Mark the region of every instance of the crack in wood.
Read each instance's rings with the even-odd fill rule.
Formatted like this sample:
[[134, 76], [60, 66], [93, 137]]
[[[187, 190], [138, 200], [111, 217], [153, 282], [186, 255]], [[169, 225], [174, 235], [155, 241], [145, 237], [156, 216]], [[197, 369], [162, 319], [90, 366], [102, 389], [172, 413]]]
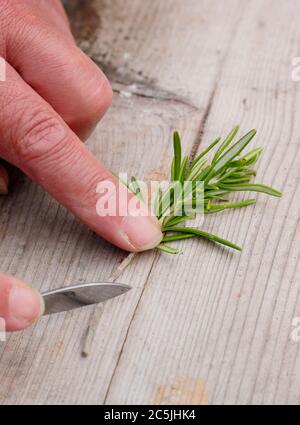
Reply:
[[[95, 335], [104, 310], [105, 303], [101, 303], [97, 305], [92, 313], [86, 332], [83, 345], [82, 354], [83, 357], [87, 357], [90, 355], [94, 341]], [[117, 268], [113, 272], [107, 281], [115, 283], [120, 276], [123, 272], [133, 261], [137, 254], [135, 253], [129, 253]]]
[[190, 151], [190, 161], [194, 160], [198, 151], [200, 145], [202, 141], [206, 126], [207, 121], [213, 104], [217, 88], [217, 84], [215, 84], [208, 101], [208, 103], [205, 109], [203, 117], [200, 123], [196, 138], [195, 139]]
[[183, 105], [189, 107], [193, 111], [199, 111], [199, 107], [192, 103], [188, 98], [184, 97], [178, 96], [172, 92], [150, 85], [132, 82], [130, 84], [126, 84], [122, 82], [111, 81], [112, 87], [114, 92], [121, 94], [128, 90], [129, 95], [143, 98], [152, 100], [163, 101], [169, 101]]
[[160, 87], [157, 85], [155, 80], [142, 77], [108, 64], [91, 55], [90, 57], [103, 72], [104, 72], [111, 84], [114, 92], [119, 93], [123, 92], [127, 90], [130, 95], [149, 99], [165, 101], [171, 101], [187, 106], [196, 112], [200, 108], [192, 102], [187, 96], [179, 96], [173, 92]]
[[[144, 284], [140, 295], [138, 299], [134, 310], [126, 331], [126, 334], [121, 347], [110, 381], [108, 385], [106, 393], [104, 399], [103, 404], [106, 405], [112, 383], [117, 371], [120, 360], [135, 316], [137, 310], [148, 283], [155, 264], [158, 257], [157, 258], [157, 254], [154, 258]], [[214, 100], [217, 87], [217, 82], [214, 86], [205, 109], [203, 117], [200, 123], [199, 129], [197, 133], [197, 136], [193, 144], [190, 152], [191, 154], [191, 159], [195, 159], [194, 158], [200, 145], [201, 144], [206, 125]], [[103, 310], [102, 308], [98, 316], [97, 311], [94, 317], [95, 321], [92, 321], [92, 326], [91, 332], [94, 337], [95, 330], [93, 327], [97, 327], [100, 319], [102, 315]], [[126, 262], [122, 268], [122, 270], [118, 276], [119, 277], [122, 272], [131, 262], [134, 258], [128, 260], [132, 254], [129, 254], [121, 264], [121, 265]], [[86, 341], [88, 341], [89, 337], [88, 335]], [[87, 354], [83, 352], [84, 355], [87, 356]]]
[[[230, 50], [230, 46], [221, 59], [219, 63], [219, 71], [216, 75], [218, 76], [214, 84], [205, 109], [202, 119], [201, 119], [197, 135], [191, 148], [190, 153], [191, 160], [193, 160], [195, 157], [202, 141], [208, 119], [213, 105], [217, 90], [218, 86], [218, 78], [222, 72], [222, 68], [227, 56], [228, 50]], [[130, 330], [135, 317], [136, 312], [138, 308], [148, 282], [150, 278], [152, 272], [154, 268], [156, 257], [155, 257], [151, 266], [141, 293], [134, 310], [129, 324], [126, 331], [126, 334], [113, 371], [107, 389], [104, 399], [104, 404], [106, 404], [113, 381], [120, 362], [125, 345], [127, 341]], [[159, 95], [157, 91], [155, 93], [155, 86], [153, 83], [153, 87], [150, 86], [154, 93], [150, 96], [147, 96], [143, 93], [135, 94], [143, 97], [148, 97], [153, 99], [162, 100], [175, 100], [172, 96], [162, 99]], [[193, 107], [197, 110], [199, 109], [185, 100], [180, 99], [180, 103], [181, 103], [187, 106]], [[236, 33], [233, 33], [231, 38], [233, 39]], [[149, 90], [149, 85], [145, 85]], [[171, 93], [165, 92], [165, 94], [168, 93], [169, 96]], [[231, 44], [229, 42], [229, 47]], [[178, 101], [178, 98], [175, 99]]]
[[139, 297], [138, 299], [131, 318], [127, 328], [125, 337], [122, 344], [115, 366], [104, 397], [103, 404], [106, 405], [112, 383], [114, 379], [119, 363], [122, 356], [125, 345], [127, 341], [131, 326], [135, 317], [135, 315], [140, 303], [140, 301], [144, 293], [146, 288], [158, 257], [157, 252], [153, 259], [153, 261], [151, 265], [144, 284]]

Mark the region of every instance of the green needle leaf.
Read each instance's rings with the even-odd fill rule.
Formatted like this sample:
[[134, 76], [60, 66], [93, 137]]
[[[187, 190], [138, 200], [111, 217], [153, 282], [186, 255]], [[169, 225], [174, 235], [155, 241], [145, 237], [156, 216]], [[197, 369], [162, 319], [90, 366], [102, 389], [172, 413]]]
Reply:
[[202, 159], [197, 162], [194, 167], [188, 169], [187, 173], [186, 174], [186, 180], [195, 181], [197, 180], [201, 173], [203, 169], [203, 168], [207, 161], [206, 159]]
[[180, 171], [181, 165], [181, 140], [178, 132], [176, 130], [173, 135], [173, 139], [174, 157], [174, 179], [172, 180], [178, 180], [179, 178]]
[[187, 165], [189, 157], [187, 156], [185, 156], [182, 162], [182, 165], [181, 165], [178, 177], [178, 180], [183, 184], [185, 177]]
[[168, 228], [168, 231], [183, 233], [192, 234], [199, 237], [203, 237], [204, 238], [230, 247], [237, 250], [241, 251], [241, 248], [233, 243], [229, 241], [219, 237], [213, 234], [202, 231], [194, 228], [184, 227], [175, 226], [173, 227]]
[[223, 167], [227, 165], [226, 164], [232, 160], [248, 145], [255, 135], [256, 134], [256, 130], [251, 130], [236, 143], [223, 154], [216, 162], [212, 164], [211, 169], [211, 170], [208, 174], [205, 179], [206, 183], [209, 180], [212, 175], [216, 175], [219, 171], [223, 169]]
[[156, 247], [156, 248], [161, 251], [171, 254], [175, 255], [180, 253], [180, 250], [177, 249], [169, 246], [165, 244], [161, 243]]
[[223, 152], [228, 146], [232, 141], [237, 133], [239, 129], [239, 126], [235, 126], [231, 131], [222, 143], [219, 148], [215, 154], [213, 158], [212, 163], [215, 163], [220, 156]]
[[171, 166], [171, 181], [174, 181], [175, 179], [175, 163], [174, 158], [173, 158]]
[[179, 240], [182, 240], [196, 237], [196, 235], [192, 234], [182, 234], [180, 235], [175, 235], [165, 236], [162, 241], [163, 242], [167, 242]]
[[204, 150], [194, 159], [190, 165], [190, 170], [192, 170], [203, 157], [217, 144], [220, 142], [221, 138], [218, 138], [213, 142]]
[[243, 191], [251, 191], [265, 193], [265, 194], [277, 197], [281, 197], [282, 193], [279, 191], [271, 187], [260, 184], [241, 184], [237, 185], [229, 184], [220, 184], [220, 188], [222, 188], [230, 192]]
[[184, 215], [182, 216], [175, 216], [166, 217], [164, 222], [163, 225], [163, 231], [167, 230], [168, 225], [169, 226], [173, 226], [180, 223], [190, 219], [195, 219], [195, 216], [190, 216]]
[[131, 183], [129, 184], [129, 188], [140, 200], [144, 201], [143, 195], [141, 189], [141, 188], [136, 178], [137, 177], [132, 176], [131, 179]]
[[[217, 213], [225, 210], [245, 207], [255, 203], [255, 199], [248, 199], [240, 201], [231, 202], [229, 198], [230, 193], [248, 191], [259, 192], [278, 197], [282, 196], [281, 192], [271, 187], [261, 184], [251, 183], [252, 178], [256, 175], [256, 171], [250, 168], [259, 158], [263, 149], [259, 147], [253, 149], [244, 155], [240, 155], [256, 134], [255, 130], [250, 131], [233, 144], [234, 139], [238, 131], [238, 126], [235, 126], [221, 144], [219, 137], [214, 141], [193, 160], [185, 155], [182, 161], [181, 142], [178, 131], [173, 132], [173, 141], [174, 155], [171, 167], [171, 183], [163, 192], [160, 185], [156, 195], [154, 205], [154, 210], [161, 225], [164, 236], [162, 243], [158, 245], [157, 249], [172, 254], [178, 254], [179, 250], [164, 244], [168, 242], [197, 237], [201, 237], [241, 251], [240, 247], [231, 242], [213, 234], [198, 229], [178, 226], [182, 222], [193, 219], [200, 213], [209, 214]], [[132, 178], [130, 183], [131, 189], [138, 197], [142, 194], [136, 178]], [[208, 154], [217, 144], [219, 146], [210, 160]], [[188, 190], [184, 183], [192, 182]]]
[[247, 167], [256, 163], [260, 157], [262, 152], [263, 152], [263, 147], [259, 147], [254, 149], [245, 155], [246, 156], [241, 157], [237, 160], [233, 161], [228, 164], [228, 166], [233, 167], [242, 167], [243, 170], [245, 166], [246, 167]]
[[243, 201], [231, 203], [223, 204], [213, 204], [210, 202], [205, 211], [206, 214], [210, 214], [220, 212], [226, 209], [232, 209], [244, 207], [257, 203], [255, 199], [249, 199]]

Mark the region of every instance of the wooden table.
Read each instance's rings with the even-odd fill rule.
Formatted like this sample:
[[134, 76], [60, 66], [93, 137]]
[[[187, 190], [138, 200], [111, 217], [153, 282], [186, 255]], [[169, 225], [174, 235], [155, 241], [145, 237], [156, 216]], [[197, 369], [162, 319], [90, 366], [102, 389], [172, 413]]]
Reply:
[[[181, 131], [185, 151], [198, 150], [239, 123], [245, 132], [254, 127], [259, 131], [253, 145], [264, 146], [265, 152], [258, 166], [258, 180], [284, 191], [282, 200], [259, 195], [255, 206], [207, 217], [202, 227], [243, 245], [244, 249], [241, 254], [200, 241], [190, 240], [179, 244], [184, 254], [176, 257], [154, 251], [140, 255], [126, 269], [119, 280], [134, 287], [127, 295], [106, 303], [89, 358], [81, 357], [82, 342], [94, 308], [44, 318], [36, 325], [22, 333], [11, 335], [6, 344], [0, 345], [0, 402], [9, 404], [120, 403], [272, 404], [300, 402], [300, 343], [292, 338], [293, 319], [300, 315], [300, 185], [300, 82], [292, 80], [293, 58], [300, 56], [300, 2], [296, 0], [99, 0], [79, 1], [66, 1], [76, 37], [80, 45], [108, 75], [115, 93], [113, 106], [88, 143], [89, 148], [114, 171], [125, 171], [146, 179], [167, 176], [171, 154], [171, 132], [175, 127]], [[1, 235], [0, 242], [1, 270], [20, 276], [43, 290], [78, 281], [82, 282], [107, 279], [125, 257], [125, 253], [109, 245], [80, 224], [74, 217], [25, 177], [17, 173], [11, 194], [1, 200]]]

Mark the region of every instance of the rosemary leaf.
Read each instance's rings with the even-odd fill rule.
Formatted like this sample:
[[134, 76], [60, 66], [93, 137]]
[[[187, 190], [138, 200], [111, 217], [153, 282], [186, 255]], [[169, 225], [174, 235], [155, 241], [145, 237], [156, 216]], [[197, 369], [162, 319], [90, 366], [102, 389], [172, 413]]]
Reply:
[[[258, 192], [277, 197], [283, 195], [277, 189], [261, 184], [251, 183], [252, 178], [256, 175], [255, 169], [249, 168], [258, 161], [263, 150], [261, 147], [255, 148], [244, 154], [240, 155], [256, 134], [256, 130], [252, 130], [239, 139], [236, 143], [232, 144], [239, 128], [235, 126], [221, 144], [221, 139], [217, 138], [193, 160], [186, 156], [182, 159], [181, 139], [178, 132], [174, 131], [173, 138], [174, 155], [171, 167], [171, 183], [163, 193], [160, 185], [156, 195], [154, 205], [154, 211], [161, 224], [164, 237], [162, 242], [156, 249], [173, 254], [179, 253], [178, 249], [169, 246], [164, 243], [197, 237], [204, 238], [237, 250], [242, 250], [239, 246], [218, 236], [195, 228], [178, 226], [178, 224], [195, 218], [198, 213], [211, 214], [230, 209], [245, 207], [256, 203], [255, 199], [248, 199], [240, 201], [231, 202], [229, 197], [232, 192]], [[135, 195], [141, 196], [141, 190], [136, 179], [132, 178], [130, 186]], [[218, 145], [210, 161], [208, 154]], [[183, 188], [184, 182], [192, 182], [188, 189]], [[198, 182], [203, 182], [200, 190]], [[177, 184], [181, 185], [181, 190], [178, 190]]]
[[247, 199], [247, 200], [236, 202], [224, 204], [214, 204], [210, 203], [209, 207], [206, 208], [205, 211], [206, 214], [210, 214], [220, 212], [226, 209], [231, 209], [245, 207], [256, 203], [256, 200], [254, 199]]
[[196, 235], [194, 234], [178, 234], [180, 235], [175, 235], [165, 236], [162, 241], [163, 242], [167, 242], [179, 240], [182, 240], [196, 237]]
[[218, 138], [213, 142], [204, 150], [192, 161], [190, 166], [190, 170], [192, 170], [199, 161], [211, 150], [214, 146], [220, 142], [221, 138]]
[[239, 129], [239, 126], [235, 126], [231, 131], [222, 143], [216, 152], [213, 158], [212, 163], [215, 163], [220, 156], [223, 152], [228, 146], [232, 141], [237, 133]]
[[225, 165], [230, 161], [231, 161], [248, 145], [255, 135], [256, 134], [256, 130], [251, 130], [223, 154], [216, 162], [212, 164], [211, 169], [211, 170], [206, 177], [205, 181], [208, 181], [210, 177], [214, 174], [215, 175], [221, 170], [222, 170]]
[[179, 254], [181, 251], [175, 248], [169, 246], [163, 243], [160, 243], [156, 248], [161, 251], [171, 254]]
[[220, 188], [221, 188], [228, 191], [229, 192], [244, 191], [251, 191], [264, 193], [273, 196], [277, 197], [281, 197], [282, 193], [279, 191], [271, 187], [260, 184], [241, 184], [237, 185], [229, 184], [220, 184]]
[[211, 241], [216, 242], [223, 245], [228, 246], [234, 249], [241, 251], [241, 248], [235, 244], [229, 241], [219, 237], [213, 234], [206, 232], [193, 228], [185, 227], [176, 226], [168, 228], [168, 231], [183, 233], [191, 234], [200, 237], [207, 239]]
[[164, 222], [163, 225], [163, 232], [169, 226], [173, 226], [182, 222], [187, 221], [185, 220], [195, 219], [195, 215], [191, 216], [183, 215], [184, 216], [174, 217], [175, 216], [166, 217]]
[[129, 185], [129, 189], [142, 201], [144, 201], [144, 198], [139, 184], [136, 178], [137, 177], [132, 176], [131, 179], [131, 181]]
[[187, 156], [185, 156], [182, 162], [179, 173], [178, 178], [178, 179], [183, 185], [185, 178], [186, 170], [189, 157]]
[[181, 140], [178, 132], [176, 131], [175, 131], [173, 136], [174, 156], [174, 176], [173, 180], [175, 180], [175, 181], [179, 179], [180, 170], [181, 166]]

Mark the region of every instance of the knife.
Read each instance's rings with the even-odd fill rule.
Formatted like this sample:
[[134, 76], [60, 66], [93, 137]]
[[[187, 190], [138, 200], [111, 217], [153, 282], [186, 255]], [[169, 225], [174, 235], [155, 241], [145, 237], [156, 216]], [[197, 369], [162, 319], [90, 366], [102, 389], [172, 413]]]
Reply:
[[93, 282], [95, 283], [79, 284], [60, 288], [48, 291], [41, 294], [45, 303], [45, 310], [44, 315], [47, 315], [71, 310], [89, 305], [101, 303], [125, 293], [131, 289], [131, 287], [127, 285], [119, 283], [100, 282]]

